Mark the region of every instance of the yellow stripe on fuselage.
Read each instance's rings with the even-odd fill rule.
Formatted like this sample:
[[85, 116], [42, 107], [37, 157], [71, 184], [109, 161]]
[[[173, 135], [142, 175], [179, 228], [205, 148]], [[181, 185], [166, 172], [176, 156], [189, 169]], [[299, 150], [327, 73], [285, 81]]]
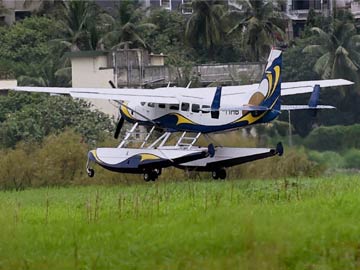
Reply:
[[173, 114], [177, 117], [177, 121], [176, 125], [185, 124], [197, 124], [195, 123], [191, 120], [187, 118], [180, 114], [176, 113], [177, 114]]
[[140, 158], [140, 162], [147, 160], [153, 160], [160, 159], [160, 157], [153, 154], [140, 154], [141, 160]]

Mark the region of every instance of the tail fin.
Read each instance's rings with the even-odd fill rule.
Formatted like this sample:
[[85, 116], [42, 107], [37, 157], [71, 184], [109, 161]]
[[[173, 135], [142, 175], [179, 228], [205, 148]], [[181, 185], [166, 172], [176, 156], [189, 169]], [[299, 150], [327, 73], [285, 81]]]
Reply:
[[273, 49], [270, 53], [266, 67], [261, 81], [259, 85], [258, 91], [264, 96], [263, 101], [259, 105], [267, 107], [275, 110], [280, 111], [281, 104], [280, 99], [281, 89], [281, 85], [282, 77], [281, 79], [282, 63], [282, 51], [280, 50]]

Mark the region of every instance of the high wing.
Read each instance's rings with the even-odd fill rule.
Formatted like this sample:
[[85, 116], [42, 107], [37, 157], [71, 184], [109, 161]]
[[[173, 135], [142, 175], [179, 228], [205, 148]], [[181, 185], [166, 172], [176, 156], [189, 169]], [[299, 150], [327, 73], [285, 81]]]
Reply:
[[13, 87], [12, 90], [18, 91], [47, 93], [54, 94], [69, 95], [75, 98], [103, 99], [108, 100], [128, 101], [151, 102], [173, 104], [180, 103], [175, 93], [169, 93], [169, 91], [162, 91], [159, 89], [130, 89], [128, 88], [124, 89], [102, 88], [75, 88], [53, 87], [20, 87]]
[[[108, 100], [114, 100], [130, 102], [149, 102], [169, 104], [177, 104], [184, 100], [198, 101], [204, 104], [211, 103], [217, 87], [189, 88], [175, 87], [151, 89], [127, 88], [76, 88], [54, 87], [28, 87], [18, 86], [16, 87], [11, 87], [10, 90], [32, 92], [38, 92], [65, 95], [69, 95], [75, 98], [101, 99]], [[342, 79], [336, 79], [332, 80], [305, 81], [293, 82], [283, 82], [281, 85], [281, 95], [285, 96], [312, 92], [315, 85], [322, 87], [330, 87], [350, 85], [354, 82]], [[258, 90], [259, 84], [249, 84], [251, 85], [231, 86], [224, 86], [222, 89], [222, 97], [232, 101], [236, 100], [238, 96], [248, 95], [252, 92]], [[9, 87], [5, 87], [0, 85], [0, 89], [9, 89]]]
[[[69, 95], [75, 98], [100, 99], [109, 100], [115, 100], [129, 102], [148, 102], [170, 104], [178, 104], [185, 100], [196, 102], [195, 101], [205, 104], [211, 103], [216, 89], [215, 87], [191, 88], [173, 87], [152, 89], [130, 88], [77, 88], [55, 87], [28, 87], [18, 86], [16, 87], [11, 87], [10, 90], [19, 91], [32, 92], [49, 93], [55, 95]], [[223, 97], [231, 98], [232, 96], [247, 95], [258, 88], [258, 84], [251, 84], [253, 85], [232, 86], [224, 87]], [[2, 87], [0, 84], [0, 89], [9, 89], [9, 87]]]

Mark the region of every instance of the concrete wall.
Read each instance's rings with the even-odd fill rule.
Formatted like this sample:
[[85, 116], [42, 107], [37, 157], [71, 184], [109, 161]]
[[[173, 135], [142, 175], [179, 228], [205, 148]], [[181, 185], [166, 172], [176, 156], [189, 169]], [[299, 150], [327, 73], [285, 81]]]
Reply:
[[37, 0], [27, 1], [25, 4], [25, 0], [1, 0], [3, 7], [7, 9], [8, 13], [4, 14], [0, 14], [1, 15], [5, 17], [5, 23], [9, 25], [12, 24], [16, 21], [16, 12], [26, 11], [31, 12], [38, 10], [41, 6], [44, 0]]
[[[77, 57], [71, 58], [72, 70], [72, 87], [77, 88], [77, 87], [82, 88], [88, 87], [89, 88], [110, 88], [108, 81], [114, 79], [113, 69], [106, 69], [102, 70], [99, 68], [104, 68], [108, 67], [108, 63], [107, 56], [94, 56], [92, 57]], [[118, 115], [118, 106], [113, 102], [106, 100], [97, 100], [88, 100], [93, 104], [95, 108], [112, 116], [117, 117]]]
[[247, 82], [256, 82], [260, 80], [265, 67], [265, 63], [235, 63], [233, 64], [225, 64], [203, 65], [193, 67], [189, 74], [184, 74], [184, 70], [175, 68], [171, 68], [167, 66], [149, 66], [143, 67], [141, 72], [139, 68], [133, 68], [128, 71], [126, 68], [118, 68], [118, 87], [140, 87], [145, 84], [154, 87], [164, 86], [169, 82], [175, 82], [179, 80], [179, 77], [194, 77], [201, 85], [205, 86], [213, 82], [220, 82], [228, 85]]
[[10, 89], [17, 86], [17, 80], [0, 80], [0, 95], [7, 95], [8, 91], [8, 89]]
[[73, 87], [109, 87], [108, 81], [113, 79], [113, 69], [102, 69], [108, 67], [108, 63], [107, 56], [94, 56], [92, 57], [77, 57], [71, 58], [72, 70], [72, 83]]

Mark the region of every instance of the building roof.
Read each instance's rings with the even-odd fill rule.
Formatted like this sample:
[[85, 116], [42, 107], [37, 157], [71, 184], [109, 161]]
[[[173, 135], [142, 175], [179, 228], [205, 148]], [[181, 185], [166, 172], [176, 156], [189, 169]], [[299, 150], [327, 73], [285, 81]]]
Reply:
[[109, 52], [107, 51], [77, 51], [75, 52], [69, 52], [65, 53], [65, 56], [70, 58], [83, 57], [88, 57], [105, 56], [109, 54]]

